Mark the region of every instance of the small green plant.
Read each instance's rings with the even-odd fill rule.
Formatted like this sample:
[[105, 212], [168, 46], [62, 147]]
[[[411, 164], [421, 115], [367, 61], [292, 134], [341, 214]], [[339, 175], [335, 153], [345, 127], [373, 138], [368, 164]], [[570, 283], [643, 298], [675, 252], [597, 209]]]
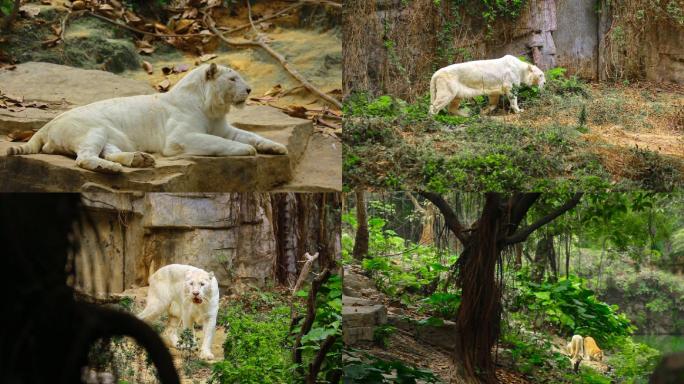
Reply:
[[585, 133], [588, 132], [587, 123], [587, 115], [586, 106], [584, 105], [583, 104], [578, 117], [578, 131]]
[[396, 332], [396, 327], [391, 325], [385, 324], [377, 327], [373, 330], [373, 341], [379, 346], [383, 348], [387, 347], [389, 337]]
[[193, 364], [194, 358], [196, 354], [198, 348], [196, 340], [194, 336], [194, 332], [190, 328], [185, 328], [181, 333], [177, 345], [178, 349], [181, 353], [183, 364], [183, 371], [186, 376], [190, 376], [196, 369], [196, 364]]
[[439, 380], [431, 371], [409, 366], [399, 361], [387, 361], [369, 355], [365, 355], [368, 362], [356, 361], [349, 363], [344, 366], [344, 384], [351, 384], [373, 383], [380, 384], [388, 383], [407, 384], [420, 382], [425, 383], [439, 383]]

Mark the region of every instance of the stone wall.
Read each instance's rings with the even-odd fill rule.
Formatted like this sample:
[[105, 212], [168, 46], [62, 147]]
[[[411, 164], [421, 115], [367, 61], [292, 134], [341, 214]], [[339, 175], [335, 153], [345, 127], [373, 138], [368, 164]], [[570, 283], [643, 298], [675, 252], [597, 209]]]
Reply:
[[[81, 248], [75, 259], [77, 274], [76, 286], [91, 294], [118, 293], [127, 289], [146, 285], [151, 274], [164, 265], [175, 263], [190, 264], [215, 273], [223, 292], [240, 293], [251, 287], [261, 287], [268, 283], [274, 283], [276, 267], [279, 263], [278, 250], [284, 248], [284, 243], [295, 241], [298, 245], [290, 261], [293, 275], [298, 272], [298, 262], [305, 252], [323, 251], [329, 254], [320, 261], [329, 263], [339, 255], [339, 239], [309, 233], [316, 229], [311, 226], [302, 226], [297, 229], [275, 225], [279, 218], [273, 211], [274, 202], [284, 196], [299, 196], [295, 194], [175, 194], [157, 193], [135, 194], [84, 193], [85, 218], [80, 238]], [[310, 220], [320, 220], [320, 211], [302, 203], [293, 214], [297, 223], [311, 216]], [[304, 194], [294, 199], [323, 200], [325, 194]]]
[[83, 197], [86, 219], [81, 244], [81, 254], [77, 259], [78, 282], [86, 291], [105, 292], [120, 292], [129, 288], [147, 285], [148, 276], [162, 266], [174, 263], [190, 264], [214, 272], [222, 288], [240, 293], [250, 285], [261, 286], [272, 276], [275, 257], [275, 236], [272, 225], [272, 214], [268, 195], [258, 194], [129, 194], [85, 193]]
[[[345, 25], [343, 42], [345, 95], [355, 91], [368, 91], [375, 94], [390, 94], [410, 100], [427, 92], [430, 77], [435, 69], [451, 63], [442, 62], [445, 49], [449, 49], [455, 62], [502, 57], [506, 54], [526, 56], [543, 69], [561, 66], [568, 69], [568, 73], [592, 80], [607, 80], [605, 65], [608, 56], [618, 54], [604, 48], [608, 35], [614, 32], [621, 19], [603, 0], [582, 1], [570, 0], [527, 0], [517, 19], [499, 18], [493, 23], [490, 37], [482, 20], [476, 16], [481, 3], [457, 9], [444, 0], [438, 7], [430, 0], [377, 0], [373, 1], [349, 0], [343, 17]], [[628, 42], [644, 46], [634, 60], [646, 62], [640, 72], [629, 76], [657, 81], [684, 83], [684, 45], [680, 44], [684, 36], [684, 27], [671, 23], [652, 23], [644, 27], [648, 32], [640, 35], [638, 42]], [[456, 23], [447, 36], [448, 23]]]

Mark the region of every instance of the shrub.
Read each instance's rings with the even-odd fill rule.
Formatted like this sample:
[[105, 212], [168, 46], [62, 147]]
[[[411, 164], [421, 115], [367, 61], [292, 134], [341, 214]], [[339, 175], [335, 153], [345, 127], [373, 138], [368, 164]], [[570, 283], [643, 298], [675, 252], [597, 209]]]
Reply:
[[599, 300], [592, 290], [587, 289], [585, 281], [573, 275], [568, 279], [562, 279], [556, 283], [546, 282], [538, 284], [529, 280], [527, 271], [521, 271], [518, 276], [521, 283], [515, 305], [543, 315], [548, 323], [557, 326], [560, 332], [566, 335], [579, 334], [585, 336], [592, 336], [600, 343], [606, 346], [614, 345], [616, 336], [626, 336], [631, 334], [635, 328], [631, 324], [629, 319], [623, 314], [617, 313], [618, 307], [614, 305], [609, 305]]
[[289, 383], [293, 382], [294, 368], [290, 361], [290, 351], [287, 347], [289, 318], [290, 309], [286, 306], [280, 306], [266, 312], [249, 311], [239, 306], [229, 306], [220, 316], [219, 323], [225, 327], [227, 336], [224, 345], [224, 360], [214, 364], [210, 383], [231, 384], [235, 383], [248, 384], [264, 384]]

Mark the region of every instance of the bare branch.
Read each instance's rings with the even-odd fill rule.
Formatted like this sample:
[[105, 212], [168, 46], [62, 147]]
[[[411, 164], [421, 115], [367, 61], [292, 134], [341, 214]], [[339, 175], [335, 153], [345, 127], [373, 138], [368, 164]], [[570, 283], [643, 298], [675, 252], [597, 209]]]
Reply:
[[327, 102], [342, 110], [342, 106], [341, 102], [329, 95], [323, 92], [317, 88], [302, 76], [296, 69], [292, 68], [286, 59], [267, 44], [262, 39], [252, 40], [233, 40], [226, 38], [216, 27], [213, 19], [207, 13], [205, 16], [207, 20], [206, 25], [215, 35], [228, 44], [232, 46], [255, 46], [260, 47], [263, 49], [280, 63], [287, 72], [304, 86], [308, 90]]
[[524, 241], [536, 230], [552, 221], [567, 211], [575, 207], [581, 199], [583, 193], [575, 193], [573, 197], [561, 206], [552, 211], [552, 212], [541, 218], [534, 223], [518, 231], [512, 235], [505, 238], [504, 243], [505, 245], [509, 245]]
[[468, 238], [465, 234], [466, 230], [462, 225], [451, 207], [440, 194], [429, 192], [420, 192], [421, 195], [432, 202], [440, 211], [444, 217], [447, 226], [451, 231], [463, 244], [467, 244]]
[[305, 263], [302, 268], [299, 276], [293, 288], [293, 296], [297, 293], [308, 276], [311, 270], [314, 261], [318, 259], [319, 253], [317, 252], [312, 257], [308, 252], [304, 254], [305, 258]]

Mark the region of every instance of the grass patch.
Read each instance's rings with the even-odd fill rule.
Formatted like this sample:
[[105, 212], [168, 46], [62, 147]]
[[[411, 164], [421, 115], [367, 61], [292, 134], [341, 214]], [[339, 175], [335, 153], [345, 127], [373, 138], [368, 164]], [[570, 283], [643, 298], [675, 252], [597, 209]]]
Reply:
[[[443, 111], [433, 117], [428, 115], [429, 95], [424, 95], [411, 104], [387, 95], [374, 98], [367, 94], [353, 94], [345, 104], [345, 126], [343, 130], [345, 189], [360, 185], [373, 188], [413, 189], [418, 188], [439, 192], [457, 188], [465, 191], [546, 190], [561, 188], [582, 189], [586, 191], [636, 189], [670, 191], [683, 185], [684, 160], [619, 142], [604, 141], [606, 127], [633, 132], [642, 132], [664, 124], [669, 127], [677, 118], [673, 99], [656, 93], [620, 86], [590, 86], [575, 77], [566, 77], [562, 67], [547, 71], [547, 85], [543, 90], [527, 87], [516, 89], [524, 113], [516, 115], [495, 111], [494, 116], [481, 116], [480, 111], [487, 103], [486, 97], [478, 97], [466, 101], [463, 106], [472, 113], [469, 117], [450, 115]], [[503, 101], [499, 107], [507, 108], [507, 101]]]

